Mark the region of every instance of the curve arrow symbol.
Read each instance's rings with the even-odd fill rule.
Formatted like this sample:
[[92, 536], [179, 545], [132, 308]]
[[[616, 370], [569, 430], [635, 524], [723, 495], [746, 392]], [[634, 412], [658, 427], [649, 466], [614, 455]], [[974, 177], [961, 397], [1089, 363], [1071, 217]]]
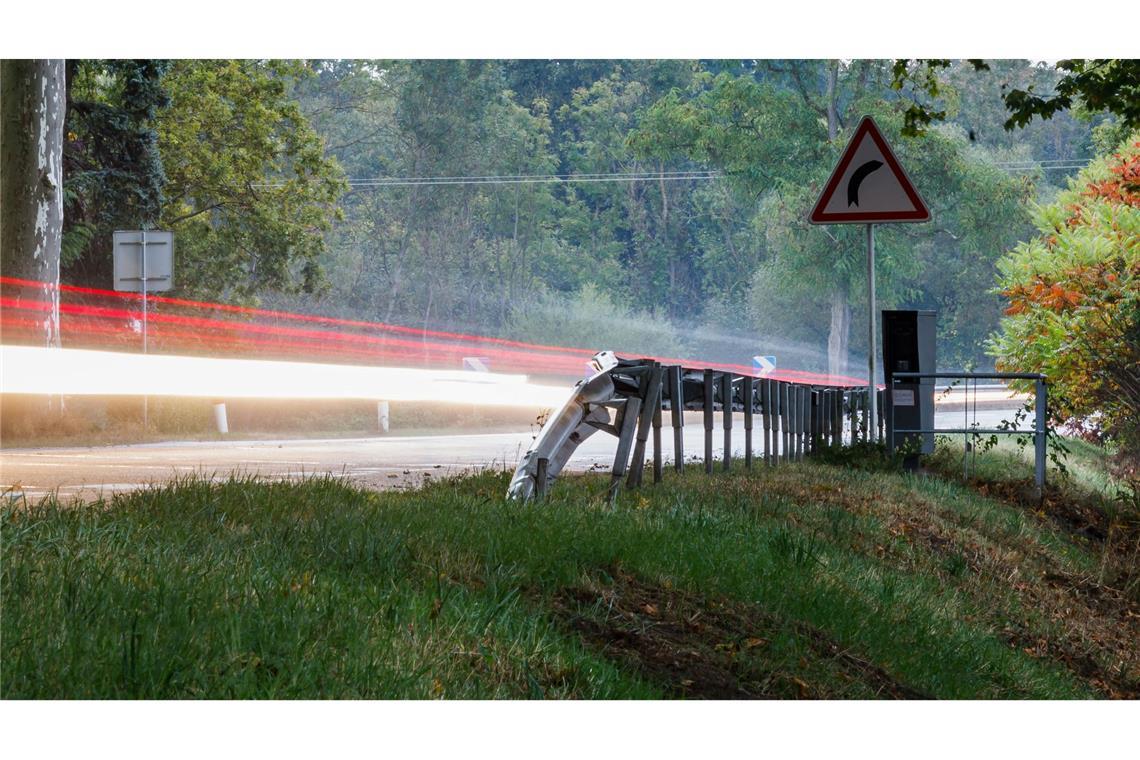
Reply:
[[883, 166], [883, 162], [876, 160], [870, 160], [863, 164], [853, 172], [849, 180], [847, 188], [847, 192], [848, 208], [852, 205], [859, 206], [858, 193], [859, 188], [865, 178]]

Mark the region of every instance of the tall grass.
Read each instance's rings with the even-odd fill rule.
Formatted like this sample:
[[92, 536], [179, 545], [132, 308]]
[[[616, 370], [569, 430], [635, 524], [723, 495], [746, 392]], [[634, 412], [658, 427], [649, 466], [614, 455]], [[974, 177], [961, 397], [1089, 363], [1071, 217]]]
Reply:
[[[7, 698], [524, 698], [528, 697], [639, 698], [675, 695], [676, 686], [585, 642], [557, 614], [553, 600], [563, 589], [588, 585], [619, 569], [647, 583], [753, 608], [793, 626], [810, 625], [921, 693], [949, 698], [1076, 697], [1093, 694], [1085, 683], [1054, 663], [1029, 656], [1002, 638], [996, 616], [1016, 602], [1002, 584], [971, 570], [968, 559], [931, 553], [895, 530], [895, 516], [935, 509], [946, 524], [983, 542], [1045, 555], [1059, 567], [1078, 568], [1090, 560], [1011, 508], [978, 497], [955, 485], [814, 465], [799, 465], [745, 475], [684, 475], [605, 504], [603, 478], [579, 477], [560, 482], [546, 502], [520, 504], [503, 499], [508, 475], [491, 473], [445, 481], [408, 493], [369, 493], [328, 477], [286, 484], [236, 478], [222, 484], [189, 479], [87, 505], [64, 505], [53, 499], [4, 507], [0, 529], [3, 543], [0, 689]], [[790, 642], [798, 657], [779, 656], [779, 667], [805, 678], [819, 672], [817, 655], [792, 633]]]

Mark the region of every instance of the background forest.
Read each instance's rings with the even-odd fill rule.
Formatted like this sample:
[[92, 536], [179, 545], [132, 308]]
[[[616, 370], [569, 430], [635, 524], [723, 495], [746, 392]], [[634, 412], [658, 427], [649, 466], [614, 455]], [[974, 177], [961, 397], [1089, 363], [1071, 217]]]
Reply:
[[[992, 367], [985, 343], [998, 327], [1005, 301], [995, 289], [998, 259], [1036, 232], [1030, 210], [1054, 199], [1079, 168], [1116, 145], [1125, 134], [1110, 117], [1071, 110], [1008, 132], [1002, 86], [1050, 91], [1060, 77], [1053, 67], [1024, 61], [991, 61], [987, 72], [957, 61], [935, 72], [936, 87], [896, 81], [890, 61], [501, 60], [497, 61], [68, 61], [63, 280], [77, 285], [110, 286], [110, 231], [147, 224], [176, 231], [178, 295], [435, 328], [451, 328], [540, 342], [739, 362], [756, 353], [776, 354], [782, 367], [859, 374], [866, 340], [864, 243], [860, 226], [810, 227], [804, 219], [860, 115], [873, 114], [933, 212], [931, 224], [881, 226], [877, 239], [880, 308], [936, 308], [941, 368]], [[946, 117], [920, 135], [907, 136], [906, 110], [917, 98]]]

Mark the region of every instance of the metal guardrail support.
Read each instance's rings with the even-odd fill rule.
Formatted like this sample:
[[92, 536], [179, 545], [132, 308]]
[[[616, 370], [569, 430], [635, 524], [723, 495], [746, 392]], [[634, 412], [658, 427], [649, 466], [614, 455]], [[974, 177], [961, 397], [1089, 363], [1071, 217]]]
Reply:
[[744, 415], [745, 447], [745, 469], [751, 469], [753, 464], [753, 436], [754, 414], [756, 395], [756, 379], [749, 376], [741, 376], [741, 396]]
[[703, 375], [703, 406], [704, 438], [704, 462], [705, 472], [710, 475], [713, 471], [713, 443], [712, 438], [714, 426], [714, 371], [710, 369], [705, 369]]
[[[594, 374], [578, 383], [569, 400], [546, 421], [533, 446], [518, 465], [507, 493], [514, 498], [544, 498], [576, 447], [599, 430], [618, 438], [607, 496], [612, 504], [624, 480], [627, 489], [642, 486], [648, 442], [652, 434], [654, 483], [661, 482], [664, 456], [661, 432], [667, 402], [673, 430], [674, 468], [684, 471], [683, 431], [685, 410], [702, 413], [705, 473], [714, 473], [713, 434], [718, 410], [721, 414], [724, 448], [721, 470], [730, 471], [733, 457], [733, 413], [744, 411], [744, 465], [750, 469], [758, 458], [770, 465], [799, 460], [845, 440], [845, 413], [850, 421], [850, 441], [859, 439], [858, 413], [865, 390], [844, 387], [814, 386], [736, 374], [721, 369], [666, 366], [650, 359], [622, 359], [610, 352], [601, 352], [593, 357]], [[762, 454], [757, 448], [754, 433], [762, 429]]]
[[[1035, 419], [1032, 433], [1035, 453], [1034, 472], [1038, 498], [1043, 496], [1046, 483], [1047, 431], [1047, 380], [1044, 374], [1036, 373], [973, 373], [967, 372], [955, 373], [949, 372], [929, 373], [895, 372], [891, 382], [902, 380], [934, 379], [975, 380], [983, 379], [998, 380], [1033, 380], [1035, 384]], [[992, 435], [1024, 435], [1029, 431], [1004, 428], [981, 428], [974, 426], [959, 428], [904, 429], [896, 428], [891, 424], [895, 434], [962, 434], [965, 438], [966, 450], [969, 451], [970, 437], [983, 434]], [[891, 412], [893, 424], [895, 411], [892, 406]]]
[[723, 459], [723, 470], [729, 471], [731, 467], [732, 436], [733, 390], [733, 373], [723, 372], [720, 379], [720, 397], [722, 408], [722, 416], [724, 436]]

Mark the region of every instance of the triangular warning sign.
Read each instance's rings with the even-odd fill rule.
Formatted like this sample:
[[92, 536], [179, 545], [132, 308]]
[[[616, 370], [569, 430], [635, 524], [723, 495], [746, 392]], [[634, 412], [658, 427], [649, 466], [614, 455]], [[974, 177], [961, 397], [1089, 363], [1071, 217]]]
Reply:
[[859, 124], [810, 215], [809, 221], [814, 224], [866, 223], [890, 222], [921, 222], [930, 220], [930, 212], [904, 171], [872, 118], [866, 115]]

